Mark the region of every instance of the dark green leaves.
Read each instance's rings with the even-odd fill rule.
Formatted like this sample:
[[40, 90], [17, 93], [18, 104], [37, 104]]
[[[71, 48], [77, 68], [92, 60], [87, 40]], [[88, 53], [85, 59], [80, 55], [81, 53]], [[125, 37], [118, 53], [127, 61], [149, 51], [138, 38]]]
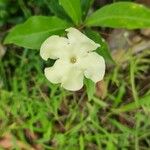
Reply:
[[62, 6], [66, 12], [70, 17], [76, 25], [80, 23], [81, 21], [81, 4], [80, 0], [60, 0], [60, 5], [62, 5]]
[[134, 29], [141, 28], [149, 28], [150, 26], [150, 9], [138, 4], [130, 2], [120, 2], [109, 5], [108, 5], [100, 9], [95, 12], [88, 18], [87, 17], [86, 24], [88, 26], [99, 26], [103, 27], [122, 28]]
[[49, 36], [53, 34], [59, 34], [63, 32], [64, 32], [64, 30], [70, 26], [69, 24], [62, 20], [56, 17], [37, 16], [32, 16], [34, 17], [31, 17], [24, 23], [16, 26], [10, 30], [10, 32], [6, 38], [4, 42], [6, 44], [13, 43], [20, 46], [32, 49], [39, 49], [43, 41]]

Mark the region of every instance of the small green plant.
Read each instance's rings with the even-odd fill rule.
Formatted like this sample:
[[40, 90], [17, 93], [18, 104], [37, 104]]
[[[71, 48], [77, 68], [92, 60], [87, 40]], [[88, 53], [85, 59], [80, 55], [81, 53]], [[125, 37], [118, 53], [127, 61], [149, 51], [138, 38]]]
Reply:
[[[4, 41], [5, 44], [14, 44], [23, 47], [23, 49], [19, 49], [15, 47], [8, 47], [8, 51], [0, 63], [0, 98], [0, 132], [2, 136], [0, 143], [4, 138], [6, 133], [14, 136], [7, 141], [11, 140], [11, 149], [30, 149], [34, 148], [46, 150], [79, 150], [130, 150], [148, 150], [150, 146], [150, 108], [150, 90], [148, 89], [149, 83], [145, 85], [140, 81], [148, 82], [149, 68], [149, 50], [133, 56], [129, 50], [123, 57], [127, 57], [127, 63], [123, 64], [117, 63], [112, 59], [107, 42], [103, 39], [99, 33], [101, 28], [120, 28], [133, 29], [150, 28], [150, 9], [141, 5], [130, 2], [117, 2], [103, 7], [91, 13], [93, 0], [37, 0], [36, 2], [45, 6], [45, 2], [50, 10], [49, 16], [35, 15], [33, 17], [25, 7], [21, 8], [24, 15], [22, 20], [27, 19], [24, 23], [17, 25], [10, 30]], [[74, 28], [83, 33], [95, 44], [97, 49], [95, 51], [105, 59], [106, 64], [111, 64], [115, 65], [106, 73], [105, 79], [105, 84], [99, 83], [103, 87], [108, 86], [104, 100], [96, 93], [96, 85], [90, 80], [85, 79], [85, 84], [86, 88], [78, 92], [70, 92], [62, 88], [58, 85], [50, 84], [43, 75], [43, 69], [47, 66], [53, 65], [59, 59], [53, 61], [48, 59], [46, 63], [41, 60], [40, 53], [43, 45], [47, 39], [54, 37], [61, 37], [65, 38], [66, 34], [65, 30]], [[70, 61], [73, 63], [77, 60], [71, 57]], [[46, 59], [50, 57], [47, 55], [41, 57]], [[88, 65], [95, 65], [92, 60]], [[3, 26], [6, 20], [4, 18], [2, 24]], [[24, 1], [19, 0], [19, 4]], [[38, 13], [46, 15], [46, 13]]]
[[[150, 14], [150, 9], [138, 4], [130, 2], [119, 2], [108, 5], [97, 10], [90, 15], [88, 15], [88, 11], [94, 0], [87, 0], [89, 1], [81, 0], [60, 0], [58, 1], [51, 1], [50, 6], [55, 15], [51, 17], [43, 16], [32, 16], [24, 23], [16, 26], [11, 29], [4, 42], [6, 44], [13, 43], [20, 46], [31, 49], [40, 49], [41, 44], [51, 35], [61, 35], [65, 33], [65, 29], [71, 27], [75, 27], [81, 30], [85, 30], [87, 35], [97, 43], [103, 46], [104, 40], [101, 39], [101, 36], [91, 29], [91, 27], [103, 27], [120, 28], [135, 29], [142, 28], [146, 28], [150, 27], [150, 22], [149, 18]], [[111, 56], [107, 47], [97, 48], [98, 53], [104, 57], [106, 61], [113, 62]], [[61, 10], [62, 13], [61, 16], [59, 15]]]

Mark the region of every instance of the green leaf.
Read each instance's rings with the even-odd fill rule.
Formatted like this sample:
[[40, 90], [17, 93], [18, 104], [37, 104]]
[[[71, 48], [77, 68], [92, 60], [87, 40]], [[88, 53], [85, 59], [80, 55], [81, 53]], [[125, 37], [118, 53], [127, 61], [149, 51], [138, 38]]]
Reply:
[[92, 80], [85, 78], [85, 84], [87, 92], [88, 99], [89, 101], [92, 100], [93, 97], [96, 91], [96, 85]]
[[84, 139], [83, 135], [80, 135], [79, 140], [80, 150], [84, 150]]
[[64, 10], [62, 6], [59, 5], [59, 0], [47, 0], [45, 1], [51, 12], [55, 15], [63, 19], [68, 19], [69, 20], [70, 19]]
[[104, 8], [101, 8], [95, 12], [88, 18], [87, 19], [85, 23], [88, 26], [99, 26], [103, 27], [120, 28], [134, 29], [143, 28], [149, 28], [150, 26], [150, 9], [143, 6], [142, 5], [130, 2], [118, 2], [102, 7]]
[[99, 33], [94, 31], [90, 29], [88, 29], [85, 31], [87, 36], [91, 39], [95, 41], [97, 43], [101, 45], [102, 46], [95, 51], [100, 55], [103, 56], [106, 62], [111, 64], [115, 64], [115, 62], [111, 56], [107, 42], [101, 37]]
[[148, 95], [147, 95], [143, 97], [138, 100], [138, 106], [137, 103], [135, 101], [131, 103], [125, 105], [117, 109], [114, 109], [113, 112], [115, 113], [126, 112], [134, 110], [139, 108], [140, 107], [149, 105], [147, 106], [150, 106], [150, 94]]
[[93, 4], [94, 0], [81, 0], [81, 4], [82, 10], [83, 19], [85, 19], [86, 15], [87, 15], [88, 11], [92, 4]]
[[124, 132], [129, 133], [131, 134], [133, 130], [122, 124], [114, 119], [110, 119], [112, 118], [109, 119], [110, 123], [111, 124], [117, 127], [120, 131]]
[[104, 101], [99, 98], [95, 97], [93, 97], [93, 101], [101, 107], [107, 107], [108, 105], [108, 104], [104, 102]]
[[17, 25], [13, 28], [11, 29], [4, 42], [6, 44], [14, 43], [15, 44], [26, 48], [35, 49], [39, 49], [43, 41], [51, 35], [54, 34], [61, 34], [66, 28], [70, 26], [68, 23], [56, 17], [37, 16], [36, 16], [32, 16], [34, 17], [30, 17], [25, 23]]
[[107, 145], [106, 150], [117, 150], [117, 149], [113, 142], [111, 138], [109, 138], [108, 142], [107, 140]]
[[62, 6], [66, 12], [70, 17], [77, 26], [81, 21], [81, 16], [82, 18], [81, 11], [81, 4], [80, 0], [60, 0], [60, 5], [62, 5]]

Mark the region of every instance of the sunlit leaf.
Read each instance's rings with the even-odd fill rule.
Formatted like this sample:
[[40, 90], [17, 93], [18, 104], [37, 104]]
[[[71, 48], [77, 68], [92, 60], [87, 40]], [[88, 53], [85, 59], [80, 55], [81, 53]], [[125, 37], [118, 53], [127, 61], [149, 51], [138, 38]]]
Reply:
[[82, 17], [81, 12], [81, 1], [79, 0], [60, 0], [60, 5], [62, 5], [62, 6], [66, 12], [68, 14], [75, 24], [79, 24], [81, 21], [81, 15]]
[[150, 26], [150, 9], [145, 7], [142, 5], [130, 2], [119, 2], [108, 5], [107, 5], [93, 13], [88, 19], [87, 17], [86, 24], [88, 26], [99, 26], [103, 27], [120, 28], [134, 29], [141, 28], [149, 28]]
[[53, 34], [59, 34], [63, 32], [64, 32], [65, 29], [70, 26], [68, 23], [56, 17], [37, 16], [32, 16], [34, 17], [31, 17], [24, 23], [17, 25], [11, 29], [4, 42], [5, 44], [9, 44], [12, 43], [26, 48], [35, 49], [39, 49], [41, 44], [47, 37]]

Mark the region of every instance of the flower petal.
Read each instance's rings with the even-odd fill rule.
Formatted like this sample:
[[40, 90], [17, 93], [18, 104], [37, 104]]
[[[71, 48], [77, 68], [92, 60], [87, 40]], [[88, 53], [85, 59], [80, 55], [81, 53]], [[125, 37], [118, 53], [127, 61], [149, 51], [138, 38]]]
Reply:
[[90, 52], [92, 53], [88, 53], [86, 57], [83, 58], [80, 62], [81, 68], [84, 69], [84, 75], [88, 78], [94, 81], [95, 83], [103, 79], [105, 72], [105, 62], [102, 56], [99, 55], [95, 52]]
[[65, 56], [67, 52], [68, 45], [68, 41], [69, 42], [67, 38], [58, 36], [56, 35], [52, 36], [49, 37], [49, 38], [45, 40], [43, 44], [41, 45], [40, 54], [43, 59], [46, 60], [49, 58], [54, 59], [60, 58]]
[[56, 60], [55, 64], [51, 67], [45, 68], [45, 70], [44, 70], [46, 78], [51, 82], [55, 84], [60, 83], [62, 82], [64, 75], [68, 72], [70, 64], [69, 66], [68, 63], [64, 61], [60, 60], [62, 59], [57, 59], [59, 60]]
[[96, 43], [92, 40], [90, 39], [78, 30], [74, 28], [69, 28], [65, 30], [68, 32], [67, 36], [69, 40], [69, 42], [75, 46], [77, 46], [77, 50], [80, 49], [78, 50], [87, 51], [85, 52], [96, 50], [99, 46], [100, 48], [100, 45]]
[[63, 81], [62, 84], [62, 86], [66, 89], [71, 91], [75, 91], [80, 90], [83, 86], [83, 77], [84, 79], [83, 73], [82, 71], [77, 69], [78, 68], [72, 67], [66, 75], [66, 76]]

